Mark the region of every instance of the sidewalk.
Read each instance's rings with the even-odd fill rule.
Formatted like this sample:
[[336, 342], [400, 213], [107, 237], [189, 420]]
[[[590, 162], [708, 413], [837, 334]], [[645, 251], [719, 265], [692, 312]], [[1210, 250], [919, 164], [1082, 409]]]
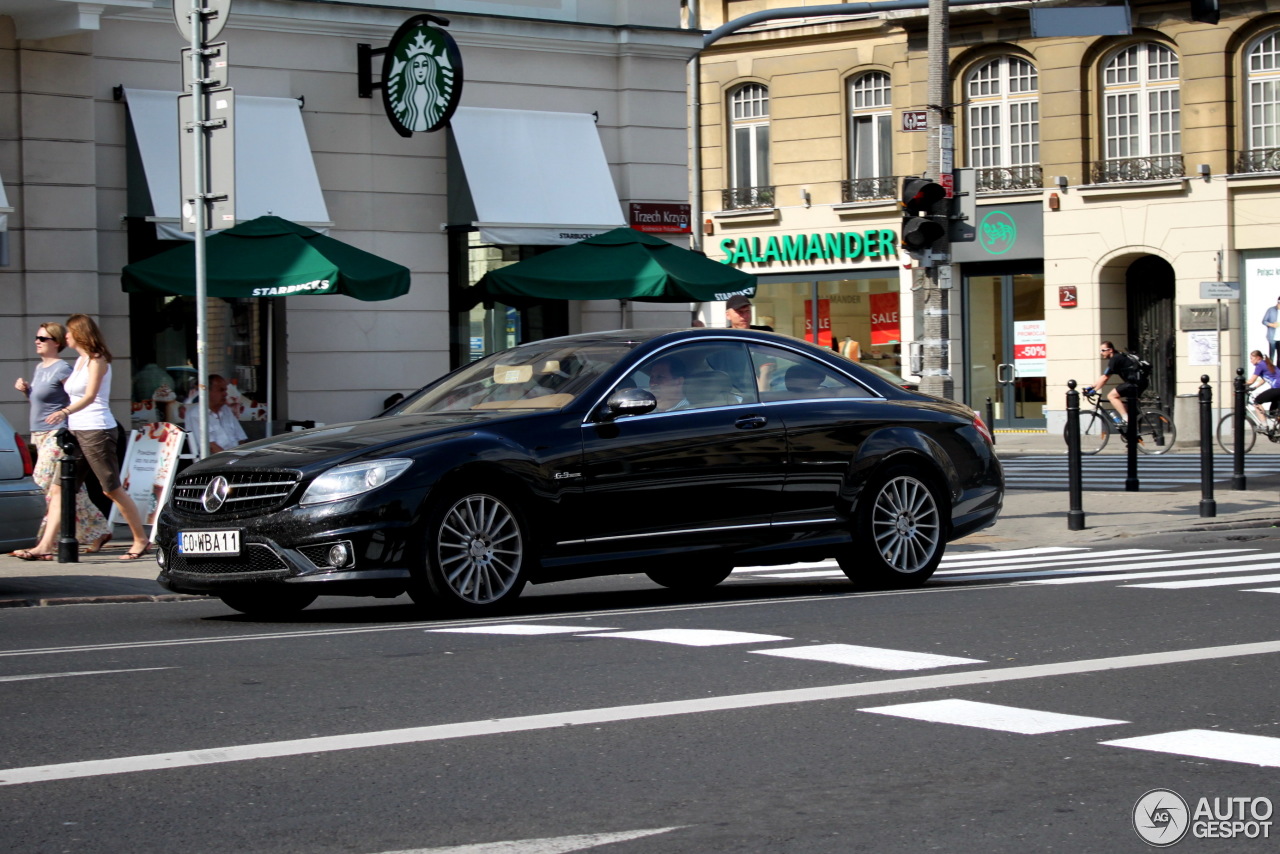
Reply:
[[[1247, 490], [1231, 491], [1219, 483], [1215, 488], [1216, 518], [1200, 518], [1200, 489], [1146, 490], [1136, 493], [1113, 492], [1084, 492], [1082, 501], [1086, 524], [1083, 531], [1068, 530], [1069, 494], [1064, 490], [1008, 490], [1002, 515], [994, 526], [951, 544], [962, 551], [1007, 549], [1038, 545], [1118, 546], [1123, 539], [1162, 533], [1187, 532], [1193, 543], [1196, 536], [1211, 538], [1232, 531], [1254, 531], [1254, 535], [1280, 537], [1280, 476], [1250, 477]], [[136, 562], [119, 561], [128, 543], [127, 531], [119, 527], [115, 541], [99, 554], [81, 555], [79, 563], [31, 562], [0, 554], [0, 608], [39, 605], [164, 601], [194, 598], [166, 593], [155, 581], [158, 570], [153, 553]], [[997, 433], [997, 453], [1002, 456], [1032, 453], [1065, 453], [1060, 436], [1042, 433], [1001, 433]], [[1262, 440], [1252, 453], [1279, 447]], [[1199, 453], [1175, 450], [1171, 453]]]

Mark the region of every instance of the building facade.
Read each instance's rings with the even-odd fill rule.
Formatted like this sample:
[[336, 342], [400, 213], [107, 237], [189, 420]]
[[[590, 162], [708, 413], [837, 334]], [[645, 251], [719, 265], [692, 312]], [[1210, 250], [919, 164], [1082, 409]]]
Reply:
[[[337, 296], [209, 300], [207, 346], [211, 369], [233, 380], [251, 436], [296, 419], [328, 423], [372, 416], [392, 392], [409, 392], [458, 365], [521, 340], [620, 325], [688, 325], [689, 305], [634, 307], [611, 302], [551, 303], [514, 309], [472, 304], [465, 292], [486, 270], [628, 222], [632, 207], [688, 203], [687, 64], [700, 45], [700, 35], [684, 28], [679, 0], [413, 0], [398, 6], [301, 0], [236, 0], [218, 40], [226, 43], [226, 76], [236, 101], [236, 219], [273, 214], [316, 229], [410, 268], [409, 294], [382, 303]], [[79, 311], [97, 317], [116, 356], [112, 407], [125, 425], [173, 416], [167, 398], [191, 399], [196, 360], [193, 298], [124, 293], [121, 267], [177, 245], [181, 232], [176, 95], [183, 89], [182, 40], [167, 0], [120, 0], [97, 4], [15, 0], [0, 8], [0, 216], [5, 220], [0, 267], [0, 360], [9, 384], [32, 371], [31, 338], [38, 325]], [[397, 134], [378, 97], [360, 97], [359, 45], [383, 48], [406, 19], [421, 12], [438, 16], [457, 44], [465, 82], [452, 125], [435, 133]], [[26, 402], [15, 392], [0, 396], [0, 406], [12, 423], [26, 423]]]
[[[1263, 318], [1280, 291], [1280, 2], [1224, 3], [1218, 24], [1194, 22], [1187, 3], [1131, 3], [1131, 35], [1033, 38], [1025, 4], [952, 8], [947, 69], [957, 188], [972, 210], [953, 230], [952, 270], [944, 362], [958, 398], [983, 411], [988, 399], [999, 429], [1062, 429], [1068, 379], [1089, 386], [1102, 372], [1098, 345], [1103, 339], [1140, 353], [1155, 365], [1149, 398], [1180, 414], [1206, 374], [1222, 400], [1249, 351], [1271, 349]], [[920, 270], [892, 237], [901, 229], [900, 180], [926, 173], [927, 135], [919, 125], [928, 104], [927, 12], [922, 10], [762, 22], [713, 43], [701, 54], [699, 198], [706, 252], [762, 276], [755, 309], [780, 330], [841, 349], [856, 341], [863, 357], [908, 375], [919, 371], [925, 329]], [[708, 30], [749, 13], [797, 6], [785, 0], [726, 0], [703, 4], [701, 25]], [[1207, 298], [1206, 282], [1239, 282], [1240, 300]]]

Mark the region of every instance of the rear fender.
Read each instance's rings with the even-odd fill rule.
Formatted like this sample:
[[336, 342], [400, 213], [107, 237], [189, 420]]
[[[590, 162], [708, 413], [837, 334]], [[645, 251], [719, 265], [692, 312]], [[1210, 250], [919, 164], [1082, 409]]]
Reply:
[[867, 438], [850, 466], [842, 492], [847, 502], [846, 512], [852, 515], [862, 489], [879, 472], [892, 465], [907, 464], [920, 469], [923, 475], [930, 478], [950, 506], [962, 496], [961, 479], [950, 457], [935, 440], [923, 432], [908, 426], [891, 426], [877, 431]]

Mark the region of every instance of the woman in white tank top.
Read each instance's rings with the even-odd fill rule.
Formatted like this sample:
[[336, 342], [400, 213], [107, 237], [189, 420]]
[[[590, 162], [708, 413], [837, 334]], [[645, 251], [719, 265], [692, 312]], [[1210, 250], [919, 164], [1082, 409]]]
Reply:
[[[84, 467], [91, 469], [100, 482], [104, 494], [116, 504], [129, 527], [133, 540], [131, 548], [120, 560], [138, 560], [151, 548], [137, 506], [121, 483], [116, 444], [117, 423], [109, 408], [112, 356], [96, 323], [87, 315], [75, 314], [66, 323], [66, 343], [80, 354], [72, 374], [63, 385], [72, 402], [44, 419], [53, 429], [66, 424], [79, 443], [83, 457], [77, 471], [78, 480], [84, 477]], [[49, 508], [42, 540], [28, 552], [31, 560], [50, 560], [55, 551], [60, 529], [61, 513], [60, 486], [55, 482], [51, 489]]]

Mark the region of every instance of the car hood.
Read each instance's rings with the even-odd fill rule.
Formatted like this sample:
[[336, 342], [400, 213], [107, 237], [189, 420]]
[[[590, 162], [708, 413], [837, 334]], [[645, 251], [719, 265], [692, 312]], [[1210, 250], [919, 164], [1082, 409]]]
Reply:
[[496, 421], [529, 416], [527, 412], [520, 413], [483, 411], [391, 416], [363, 421], [336, 424], [257, 440], [211, 456], [186, 470], [191, 473], [234, 466], [309, 470], [338, 464], [367, 456], [382, 456], [402, 452], [454, 436], [469, 435], [485, 425]]

